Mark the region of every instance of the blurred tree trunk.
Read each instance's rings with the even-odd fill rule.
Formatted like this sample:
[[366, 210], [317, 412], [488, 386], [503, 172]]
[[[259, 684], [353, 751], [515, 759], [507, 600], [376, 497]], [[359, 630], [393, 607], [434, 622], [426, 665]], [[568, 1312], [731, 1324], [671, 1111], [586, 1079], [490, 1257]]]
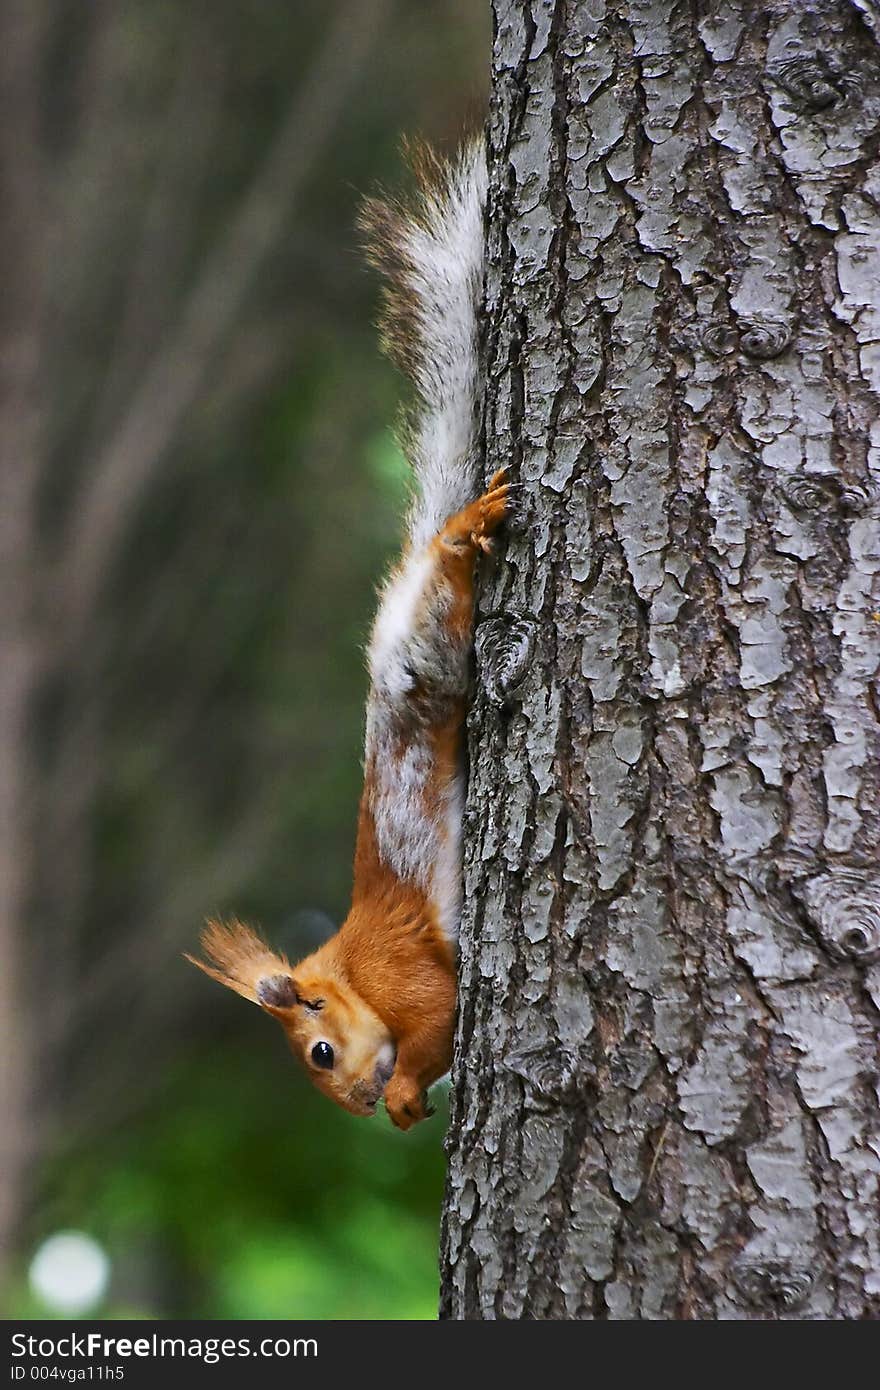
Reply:
[[39, 370], [42, 309], [40, 175], [37, 162], [38, 58], [42, 6], [34, 0], [9, 0], [0, 13], [0, 168], [3, 172], [0, 205], [0, 262], [5, 268], [0, 323], [0, 712], [0, 1208], [0, 1280], [21, 1209], [21, 1182], [31, 1147], [32, 1019], [28, 1014], [24, 956], [29, 878], [32, 772], [29, 766], [30, 707], [38, 657], [35, 629], [37, 573], [35, 509], [41, 442]]
[[472, 728], [460, 1006], [443, 1245], [442, 1314], [456, 1318], [862, 1318], [880, 1315], [878, 1043], [880, 1016], [880, 733], [878, 729], [880, 396], [880, 71], [874, 6], [867, 0], [736, 0], [693, 6], [666, 0], [516, 0], [496, 4], [487, 346], [487, 474], [506, 462], [524, 484], [523, 516], [483, 595]]

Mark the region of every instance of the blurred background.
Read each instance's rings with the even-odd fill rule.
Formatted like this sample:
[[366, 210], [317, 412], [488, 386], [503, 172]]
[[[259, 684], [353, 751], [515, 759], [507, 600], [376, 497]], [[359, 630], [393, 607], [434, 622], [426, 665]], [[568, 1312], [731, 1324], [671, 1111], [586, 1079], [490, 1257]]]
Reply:
[[397, 541], [407, 473], [392, 434], [403, 385], [379, 355], [373, 326], [378, 286], [364, 268], [353, 225], [359, 198], [377, 183], [401, 187], [400, 135], [417, 132], [448, 148], [485, 101], [489, 8], [476, 0], [5, 0], [0, 10], [0, 376], [0, 1299], [4, 1316], [434, 1318], [437, 1304], [436, 1246], [443, 1177], [443, 1115], [401, 1137], [383, 1115], [369, 1122], [346, 1116], [308, 1086], [271, 1022], [182, 962], [206, 914], [240, 913], [294, 957], [321, 942], [346, 912], [360, 775], [363, 657], [377, 582]]

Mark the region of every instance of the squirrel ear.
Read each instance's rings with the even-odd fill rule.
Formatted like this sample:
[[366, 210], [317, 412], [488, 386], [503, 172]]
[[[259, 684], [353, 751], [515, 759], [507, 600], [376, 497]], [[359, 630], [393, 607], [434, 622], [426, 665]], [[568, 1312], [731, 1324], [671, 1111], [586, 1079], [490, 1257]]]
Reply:
[[[201, 945], [210, 965], [188, 954], [184, 957], [209, 976], [250, 1001], [272, 1011], [276, 1008], [291, 1007], [296, 1001], [296, 990], [289, 972], [290, 966], [287, 958], [272, 951], [268, 944], [249, 927], [238, 921], [227, 923], [209, 921], [202, 932]], [[261, 986], [265, 984], [274, 987], [269, 992], [272, 1002], [262, 996]], [[290, 1003], [281, 1003], [289, 997]]]
[[268, 1012], [276, 1016], [282, 1016], [301, 1003], [293, 978], [288, 974], [276, 974], [259, 979], [256, 988], [257, 1001]]

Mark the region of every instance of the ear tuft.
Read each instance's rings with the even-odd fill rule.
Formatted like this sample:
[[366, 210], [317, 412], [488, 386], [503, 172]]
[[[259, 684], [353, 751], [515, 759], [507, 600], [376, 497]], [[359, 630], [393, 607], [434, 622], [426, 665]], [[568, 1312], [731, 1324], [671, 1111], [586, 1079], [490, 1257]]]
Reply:
[[274, 952], [256, 931], [235, 919], [226, 923], [212, 920], [207, 922], [201, 934], [201, 946], [211, 965], [186, 953], [185, 958], [212, 978], [252, 1002], [264, 1005], [258, 988], [263, 982], [272, 983], [287, 979], [293, 989], [289, 963], [284, 955]]

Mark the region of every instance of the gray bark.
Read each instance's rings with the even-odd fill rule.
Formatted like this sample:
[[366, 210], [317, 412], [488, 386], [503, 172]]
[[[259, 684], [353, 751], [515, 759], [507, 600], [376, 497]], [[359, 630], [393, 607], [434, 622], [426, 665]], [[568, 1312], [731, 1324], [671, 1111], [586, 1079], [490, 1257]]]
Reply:
[[471, 737], [460, 1001], [443, 1248], [442, 1314], [458, 1318], [859, 1318], [880, 1316], [878, 1029], [880, 1018], [880, 729], [878, 725], [880, 486], [880, 25], [873, 0], [621, 0], [495, 0], [487, 306], [487, 475], [506, 462], [524, 486], [519, 519], [483, 588]]

